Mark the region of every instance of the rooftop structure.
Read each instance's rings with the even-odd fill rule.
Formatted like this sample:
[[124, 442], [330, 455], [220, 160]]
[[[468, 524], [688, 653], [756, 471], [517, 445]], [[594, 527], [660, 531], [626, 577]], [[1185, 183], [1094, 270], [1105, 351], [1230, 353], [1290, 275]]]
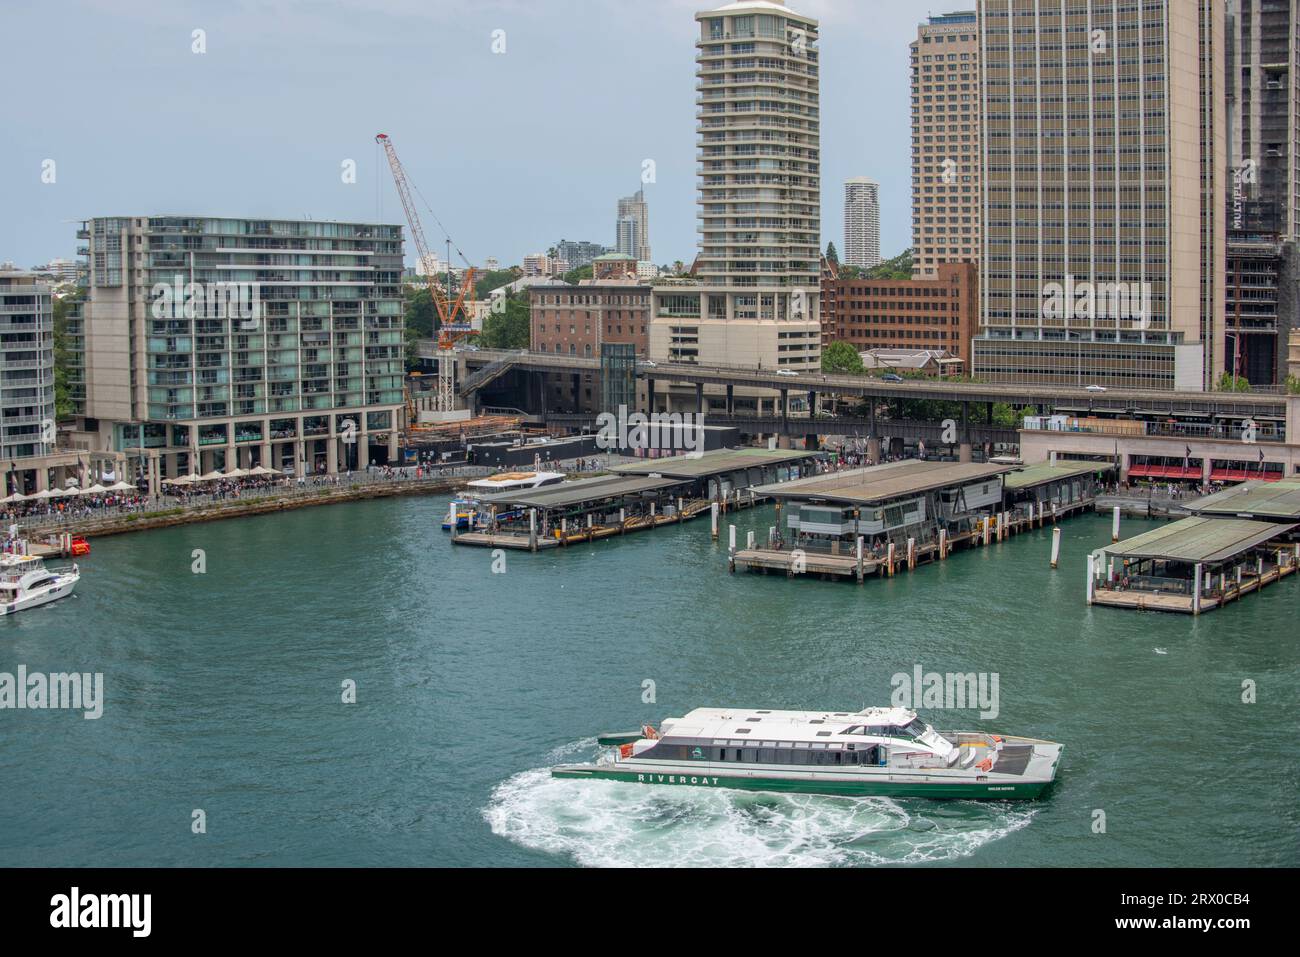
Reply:
[[1232, 518], [1196, 516], [1165, 525], [1100, 550], [1100, 556], [1088, 556], [1087, 603], [1123, 608], [1198, 614], [1221, 607], [1300, 569], [1300, 546], [1293, 535], [1300, 524]]
[[899, 497], [922, 494], [939, 489], [996, 479], [1000, 494], [1001, 484], [1000, 477], [1013, 470], [1013, 466], [907, 460], [812, 477], [776, 486], [766, 486], [755, 489], [755, 493], [778, 498], [863, 505], [880, 503]]
[[1220, 516], [1227, 515], [1272, 520], [1287, 520], [1300, 522], [1300, 479], [1269, 482], [1253, 481], [1244, 483], [1195, 501], [1186, 506], [1188, 510], [1199, 516]]

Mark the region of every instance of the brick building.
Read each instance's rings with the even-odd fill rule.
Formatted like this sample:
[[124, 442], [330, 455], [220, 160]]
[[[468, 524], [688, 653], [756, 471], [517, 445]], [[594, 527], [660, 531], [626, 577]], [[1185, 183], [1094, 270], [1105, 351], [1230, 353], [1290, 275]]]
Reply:
[[600, 358], [602, 342], [635, 344], [638, 355], [645, 355], [648, 347], [651, 287], [632, 281], [585, 281], [576, 285], [550, 285], [533, 287], [530, 291], [531, 328], [530, 349], [538, 352]]
[[969, 372], [971, 340], [978, 326], [978, 269], [973, 263], [939, 263], [934, 279], [889, 280], [837, 278], [830, 272], [822, 273], [822, 348], [835, 341], [847, 341], [859, 352], [877, 349], [947, 350], [963, 361], [963, 370]]

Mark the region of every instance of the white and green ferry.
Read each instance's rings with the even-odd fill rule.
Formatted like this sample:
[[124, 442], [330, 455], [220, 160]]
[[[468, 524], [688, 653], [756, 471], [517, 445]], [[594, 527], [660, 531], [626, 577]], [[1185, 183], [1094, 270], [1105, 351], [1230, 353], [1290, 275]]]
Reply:
[[609, 780], [641, 784], [724, 788], [837, 795], [981, 799], [1025, 799], [1038, 797], [1054, 780], [1063, 746], [1049, 741], [971, 731], [939, 732], [904, 708], [874, 708], [852, 713], [703, 708], [679, 718], [665, 719], [658, 730], [647, 725], [637, 732], [601, 734], [597, 742], [612, 749], [595, 764], [557, 766], [551, 771], [554, 777]]

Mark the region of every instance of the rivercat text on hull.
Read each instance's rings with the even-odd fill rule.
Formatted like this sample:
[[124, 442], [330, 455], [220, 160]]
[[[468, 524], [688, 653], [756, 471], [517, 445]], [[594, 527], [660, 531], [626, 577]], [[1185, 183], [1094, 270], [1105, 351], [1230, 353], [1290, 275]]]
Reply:
[[1037, 739], [967, 731], [938, 732], [904, 708], [877, 708], [855, 712], [815, 712], [698, 708], [681, 718], [665, 719], [658, 730], [647, 726], [638, 732], [600, 735], [599, 742], [613, 750], [595, 764], [558, 766], [551, 771], [555, 777], [615, 780], [632, 783], [817, 793], [832, 795], [983, 799], [1024, 799], [1037, 797], [1053, 782], [1063, 746]]

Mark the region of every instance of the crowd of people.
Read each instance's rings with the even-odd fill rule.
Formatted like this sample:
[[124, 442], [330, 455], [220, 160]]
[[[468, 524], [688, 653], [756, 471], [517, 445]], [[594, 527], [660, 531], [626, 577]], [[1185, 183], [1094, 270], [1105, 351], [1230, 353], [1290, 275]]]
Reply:
[[148, 507], [149, 498], [138, 492], [115, 492], [98, 495], [80, 495], [75, 497], [40, 499], [32, 499], [20, 502], [5, 503], [0, 514], [6, 522], [41, 520], [68, 521], [90, 519], [108, 514], [120, 514], [143, 510]]

